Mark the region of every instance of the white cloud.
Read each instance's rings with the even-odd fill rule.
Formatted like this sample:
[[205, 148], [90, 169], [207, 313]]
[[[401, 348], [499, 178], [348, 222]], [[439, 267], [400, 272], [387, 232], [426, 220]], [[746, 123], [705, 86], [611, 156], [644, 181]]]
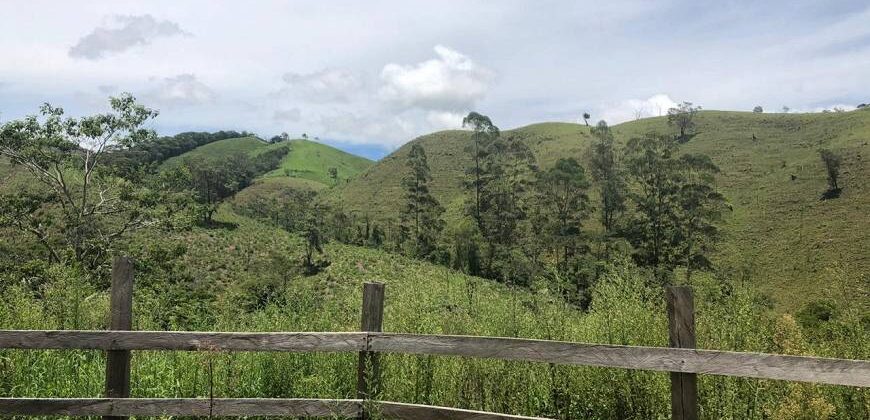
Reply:
[[462, 127], [462, 121], [465, 115], [458, 113], [446, 111], [429, 111], [426, 116], [426, 120], [433, 129], [458, 129]]
[[382, 144], [392, 148], [397, 147], [419, 133], [420, 128], [409, 118], [398, 115], [390, 117], [385, 117], [374, 115], [366, 115], [344, 111], [321, 116], [320, 122], [326, 134], [349, 139], [349, 143], [372, 143], [372, 139], [378, 139], [375, 143]]
[[182, 106], [199, 105], [212, 102], [217, 98], [217, 94], [213, 90], [203, 83], [199, 81], [195, 75], [191, 74], [181, 74], [174, 77], [170, 77], [152, 80], [154, 87], [144, 95], [145, 99], [156, 102], [158, 105], [173, 106]]
[[413, 65], [403, 65], [392, 63], [385, 65], [381, 73], [382, 86], [379, 93], [383, 100], [401, 107], [414, 107], [430, 110], [450, 110], [454, 111], [467, 110], [486, 95], [495, 77], [494, 72], [477, 64], [465, 55], [442, 45], [438, 45], [433, 49], [438, 57]]
[[600, 111], [601, 119], [605, 120], [608, 124], [612, 125], [631, 120], [642, 118], [666, 115], [669, 109], [678, 106], [677, 102], [672, 99], [665, 93], [654, 95], [646, 99], [630, 99], [615, 103], [605, 105], [600, 107]]
[[157, 20], [150, 14], [134, 16], [114, 16], [111, 20], [115, 27], [97, 27], [90, 33], [82, 38], [68, 50], [69, 57], [93, 60], [97, 60], [111, 54], [120, 53], [136, 46], [142, 46], [150, 44], [155, 38], [183, 35], [188, 35], [177, 23], [166, 20]]
[[279, 93], [289, 92], [307, 101], [315, 103], [347, 102], [364, 87], [362, 78], [357, 74], [347, 69], [334, 69], [329, 68], [308, 74], [286, 73], [282, 78], [287, 84], [286, 88], [282, 89]]

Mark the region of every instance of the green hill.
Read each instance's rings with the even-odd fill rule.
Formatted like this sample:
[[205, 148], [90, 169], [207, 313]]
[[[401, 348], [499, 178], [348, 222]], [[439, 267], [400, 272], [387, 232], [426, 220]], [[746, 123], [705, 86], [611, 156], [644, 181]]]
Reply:
[[183, 154], [167, 159], [160, 167], [166, 168], [181, 164], [185, 159], [195, 157], [214, 158], [218, 158], [234, 154], [246, 154], [250, 155], [259, 150], [269, 147], [268, 143], [254, 137], [243, 137], [217, 141], [196, 148]]
[[[289, 147], [289, 151], [278, 168], [264, 175], [264, 177], [277, 177], [286, 176], [307, 179], [331, 186], [334, 182], [346, 182], [365, 170], [375, 162], [369, 160], [314, 141], [298, 139], [269, 147]], [[337, 180], [333, 181], [328, 172], [329, 168], [337, 168]]]
[[[745, 272], [784, 309], [793, 309], [810, 300], [824, 297], [830, 291], [820, 286], [834, 271], [843, 272], [857, 284], [866, 284], [870, 270], [870, 231], [859, 227], [870, 226], [870, 194], [866, 180], [870, 178], [870, 166], [862, 160], [870, 151], [870, 112], [803, 114], [761, 114], [737, 112], [703, 111], [696, 118], [698, 134], [682, 147], [685, 151], [707, 153], [721, 169], [718, 183], [734, 210], [725, 220], [725, 235], [717, 260], [720, 266]], [[455, 215], [465, 197], [461, 184], [470, 157], [464, 148], [471, 138], [468, 131], [444, 131], [420, 137], [407, 144], [334, 193], [333, 199], [339, 200], [349, 209], [384, 217], [396, 216], [403, 200], [400, 182], [405, 170], [404, 159], [413, 143], [422, 144], [426, 150], [433, 177], [431, 188], [435, 196]], [[587, 126], [565, 123], [542, 123], [505, 131], [504, 135], [519, 135], [531, 148], [543, 168], [561, 157], [575, 157], [584, 160], [591, 137]], [[826, 176], [818, 152], [819, 148], [829, 148], [843, 155], [842, 175], [843, 195], [837, 199], [820, 202], [819, 197], [826, 187]], [[652, 131], [671, 133], [664, 116], [620, 124], [612, 127], [618, 142]]]
[[[235, 154], [245, 154], [255, 160], [262, 154], [277, 149], [286, 149], [287, 153], [276, 168], [262, 176], [266, 178], [277, 177], [288, 177], [305, 179], [317, 182], [328, 186], [338, 182], [346, 182], [373, 164], [370, 160], [340, 150], [324, 144], [312, 141], [300, 139], [273, 144], [267, 143], [253, 137], [245, 137], [218, 141], [204, 145], [178, 156], [168, 159], [160, 167], [167, 168], [181, 164], [186, 158], [197, 157], [218, 158]], [[333, 181], [329, 174], [329, 168], [337, 168], [337, 180]]]

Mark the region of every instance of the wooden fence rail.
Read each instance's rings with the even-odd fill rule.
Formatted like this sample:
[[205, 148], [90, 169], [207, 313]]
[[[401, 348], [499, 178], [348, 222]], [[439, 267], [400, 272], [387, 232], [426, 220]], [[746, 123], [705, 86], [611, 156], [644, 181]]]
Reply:
[[[131, 331], [132, 267], [128, 259], [115, 260], [113, 275], [111, 331], [62, 331], [0, 330], [0, 349], [89, 349], [107, 351], [106, 398], [41, 399], [37, 398], [0, 398], [0, 414], [49, 415], [99, 415], [109, 417], [137, 415], [212, 415], [235, 416], [262, 415], [368, 418], [373, 409], [386, 418], [415, 419], [532, 419], [527, 417], [451, 408], [377, 401], [379, 382], [379, 353], [391, 353], [454, 356], [671, 372], [672, 418], [692, 420], [698, 417], [696, 374], [709, 374], [863, 387], [870, 387], [870, 361], [695, 349], [694, 326], [691, 289], [681, 287], [667, 289], [670, 344], [669, 348], [595, 344], [512, 338], [388, 333], [381, 332], [384, 296], [383, 283], [365, 283], [361, 332], [193, 332]], [[359, 352], [357, 399], [334, 400], [322, 399], [190, 398], [173, 399], [129, 398], [130, 380], [130, 352], [136, 350], [318, 352]]]

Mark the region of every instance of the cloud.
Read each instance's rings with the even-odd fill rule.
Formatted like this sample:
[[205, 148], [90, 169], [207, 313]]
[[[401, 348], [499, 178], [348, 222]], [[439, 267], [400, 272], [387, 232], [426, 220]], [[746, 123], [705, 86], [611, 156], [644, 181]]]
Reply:
[[433, 129], [458, 129], [462, 127], [462, 122], [464, 114], [446, 111], [429, 111], [426, 116], [426, 120]]
[[413, 65], [403, 65], [392, 63], [385, 65], [381, 73], [382, 85], [379, 92], [381, 98], [387, 102], [402, 107], [414, 107], [427, 110], [462, 111], [472, 108], [476, 102], [485, 96], [495, 77], [494, 72], [477, 64], [465, 55], [442, 45], [438, 45], [433, 49], [438, 57]]
[[213, 90], [203, 83], [199, 81], [195, 75], [191, 74], [181, 74], [174, 77], [170, 77], [152, 80], [154, 87], [145, 95], [146, 99], [151, 100], [159, 104], [170, 106], [183, 106], [198, 105], [212, 102], [217, 98], [217, 94]]
[[631, 120], [642, 118], [666, 115], [669, 109], [679, 105], [665, 93], [654, 95], [646, 99], [630, 99], [602, 106], [600, 112], [601, 118], [612, 125]]
[[125, 16], [121, 15], [112, 17], [113, 27], [100, 26], [96, 28], [90, 33], [83, 37], [73, 46], [68, 50], [68, 55], [73, 58], [97, 60], [112, 54], [120, 53], [137, 46], [144, 46], [150, 44], [155, 38], [188, 35], [177, 23], [166, 20], [157, 20], [150, 14], [133, 16], [129, 15]]
[[363, 80], [358, 74], [346, 69], [338, 69], [328, 68], [316, 72], [307, 74], [291, 73], [284, 74], [283, 79], [288, 85], [279, 93], [292, 93], [302, 99], [315, 103], [347, 102], [364, 87]]
[[273, 116], [273, 121], [284, 122], [297, 122], [301, 120], [301, 111], [297, 108], [291, 108], [293, 109], [282, 110], [278, 110], [274, 111]]
[[386, 145], [388, 147], [398, 147], [419, 132], [419, 128], [412, 119], [399, 115], [388, 117], [364, 114], [347, 111], [341, 111], [323, 115], [319, 118], [325, 134], [350, 139], [351, 143], [358, 142], [369, 143], [378, 138], [377, 143]]

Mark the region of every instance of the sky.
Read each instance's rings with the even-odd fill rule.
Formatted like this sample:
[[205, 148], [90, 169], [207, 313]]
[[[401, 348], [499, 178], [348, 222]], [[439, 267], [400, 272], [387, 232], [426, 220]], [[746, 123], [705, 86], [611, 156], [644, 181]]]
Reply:
[[688, 101], [707, 109], [750, 110], [758, 104], [768, 112], [779, 112], [785, 105], [795, 112], [815, 112], [838, 106], [848, 109], [870, 100], [870, 5], [865, 1], [737, 1], [630, 0], [592, 1], [256, 1], [86, 1], [0, 0], [0, 123], [35, 113], [44, 101], [63, 108], [72, 116], [106, 111], [108, 97], [127, 91], [161, 114], [150, 126], [165, 136], [183, 131], [248, 130], [266, 138], [285, 131], [295, 138], [303, 133], [352, 152], [377, 159], [417, 136], [438, 130], [460, 128], [462, 117], [472, 110], [488, 115], [502, 130], [543, 121], [581, 121], [584, 111], [611, 124], [664, 113], [678, 102]]

